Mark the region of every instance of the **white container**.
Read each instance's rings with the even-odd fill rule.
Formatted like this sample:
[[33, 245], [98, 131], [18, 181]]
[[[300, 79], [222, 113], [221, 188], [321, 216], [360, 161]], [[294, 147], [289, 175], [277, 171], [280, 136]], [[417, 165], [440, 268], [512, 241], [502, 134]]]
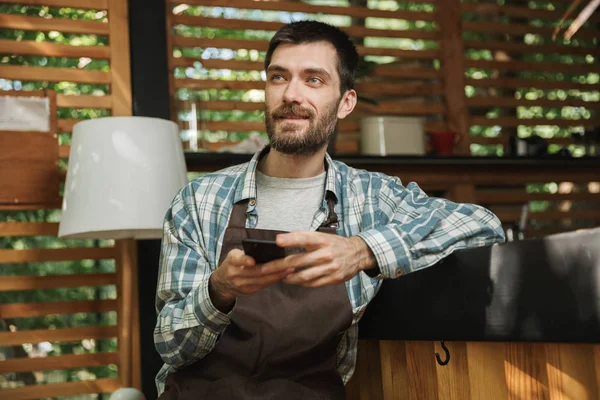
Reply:
[[425, 141], [424, 122], [423, 118], [411, 117], [373, 116], [361, 118], [361, 153], [365, 155], [376, 155], [380, 156], [397, 155], [425, 155]]

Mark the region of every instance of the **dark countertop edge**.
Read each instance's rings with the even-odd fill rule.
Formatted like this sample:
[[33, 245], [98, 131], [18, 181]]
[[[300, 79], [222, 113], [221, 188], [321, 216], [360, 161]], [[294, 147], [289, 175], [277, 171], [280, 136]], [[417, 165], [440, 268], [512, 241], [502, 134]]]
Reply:
[[[405, 165], [455, 165], [516, 166], [523, 166], [532, 165], [539, 166], [600, 167], [600, 157], [591, 157], [569, 158], [555, 156], [539, 157], [496, 157], [462, 156], [435, 157], [427, 156], [388, 156], [384, 157], [378, 156], [345, 155], [341, 154], [331, 157], [352, 166], [373, 165], [391, 166], [400, 164]], [[229, 165], [234, 165], [246, 162], [252, 158], [252, 154], [248, 154], [193, 152], [185, 152], [185, 158], [187, 165], [192, 167], [211, 166], [216, 164]]]

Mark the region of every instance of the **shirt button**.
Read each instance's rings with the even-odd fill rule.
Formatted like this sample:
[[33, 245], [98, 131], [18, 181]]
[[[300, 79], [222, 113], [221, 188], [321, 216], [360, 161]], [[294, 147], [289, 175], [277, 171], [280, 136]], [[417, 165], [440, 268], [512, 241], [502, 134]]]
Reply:
[[251, 199], [249, 203], [251, 205], [249, 206], [254, 206], [256, 205], [256, 201], [255, 199]]
[[396, 276], [400, 276], [404, 273], [400, 270], [399, 270], [396, 272]]

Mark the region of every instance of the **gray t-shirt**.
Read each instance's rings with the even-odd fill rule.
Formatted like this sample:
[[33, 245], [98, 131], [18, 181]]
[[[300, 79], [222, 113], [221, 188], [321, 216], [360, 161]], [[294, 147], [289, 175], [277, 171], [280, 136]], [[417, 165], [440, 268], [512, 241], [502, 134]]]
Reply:
[[257, 191], [257, 206], [258, 220], [256, 228], [261, 229], [281, 230], [285, 231], [300, 230], [306, 231], [310, 229], [315, 214], [321, 206], [323, 197], [326, 176], [325, 172], [315, 177], [307, 178], [281, 178], [268, 176], [256, 171]]

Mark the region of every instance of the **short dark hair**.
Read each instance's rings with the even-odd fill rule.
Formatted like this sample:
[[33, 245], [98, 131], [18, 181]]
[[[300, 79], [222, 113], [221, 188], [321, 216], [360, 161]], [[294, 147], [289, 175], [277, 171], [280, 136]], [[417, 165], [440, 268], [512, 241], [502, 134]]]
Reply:
[[356, 75], [359, 57], [355, 47], [347, 34], [337, 27], [322, 22], [314, 21], [300, 21], [287, 24], [278, 30], [270, 41], [265, 60], [265, 71], [270, 64], [273, 53], [279, 44], [297, 44], [310, 43], [324, 41], [330, 43], [336, 49], [337, 57], [337, 68], [340, 79], [340, 91], [342, 95], [348, 90], [354, 88], [355, 75]]

